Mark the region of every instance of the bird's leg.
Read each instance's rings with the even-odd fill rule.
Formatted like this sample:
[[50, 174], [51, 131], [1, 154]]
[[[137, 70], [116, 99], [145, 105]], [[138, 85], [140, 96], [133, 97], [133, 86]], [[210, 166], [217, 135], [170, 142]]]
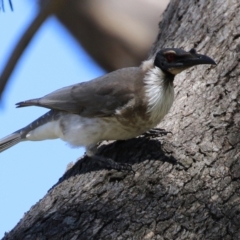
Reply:
[[133, 170], [131, 165], [126, 163], [119, 163], [114, 161], [113, 159], [104, 157], [102, 156], [96, 155], [97, 151], [97, 145], [92, 145], [87, 147], [86, 152], [87, 156], [94, 160], [96, 160], [97, 164], [100, 165], [100, 166], [110, 170], [113, 169], [119, 171], [127, 170], [128, 171], [132, 171], [133, 173]]
[[152, 129], [151, 129], [143, 134], [144, 137], [149, 137], [147, 138], [152, 137], [164, 136], [167, 135], [169, 133], [173, 134], [171, 133], [173, 132], [167, 131], [164, 129], [158, 128], [154, 128]]

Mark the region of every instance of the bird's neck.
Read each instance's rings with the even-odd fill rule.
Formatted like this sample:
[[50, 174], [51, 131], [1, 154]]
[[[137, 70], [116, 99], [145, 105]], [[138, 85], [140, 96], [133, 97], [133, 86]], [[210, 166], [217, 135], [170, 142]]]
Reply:
[[148, 105], [147, 110], [147, 111], [150, 116], [150, 120], [151, 119], [155, 122], [160, 122], [162, 118], [166, 115], [172, 105], [174, 98], [174, 93], [173, 82], [174, 76], [169, 74], [164, 73], [162, 70], [157, 67], [152, 67], [146, 72], [144, 80], [145, 90]]

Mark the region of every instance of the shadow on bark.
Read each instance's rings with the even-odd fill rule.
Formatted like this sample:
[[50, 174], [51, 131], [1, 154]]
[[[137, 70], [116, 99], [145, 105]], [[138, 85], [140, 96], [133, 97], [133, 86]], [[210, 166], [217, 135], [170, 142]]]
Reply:
[[95, 163], [90, 161], [86, 157], [80, 160], [69, 169], [58, 182], [39, 203], [32, 207], [24, 219], [10, 234], [5, 236], [4, 240], [15, 239], [97, 239], [118, 239], [118, 234], [124, 239], [162, 239], [155, 236], [164, 236], [169, 239], [176, 239], [180, 234], [182, 239], [203, 239], [196, 237], [204, 235], [204, 239], [219, 239], [222, 235], [223, 239], [237, 239], [240, 216], [240, 212], [237, 212], [238, 207], [230, 204], [234, 199], [234, 194], [239, 194], [239, 190], [229, 196], [223, 191], [222, 197], [226, 196], [225, 203], [218, 203], [211, 191], [216, 188], [215, 180], [221, 189], [227, 189], [227, 179], [218, 179], [211, 181], [209, 186], [201, 180], [204, 174], [198, 172], [198, 168], [195, 175], [183, 170], [179, 162], [164, 150], [167, 141], [162, 144], [156, 139], [149, 139], [141, 137], [125, 141], [118, 141], [106, 146], [101, 146], [99, 151], [103, 155], [109, 157], [117, 157], [116, 160], [134, 164], [135, 175], [126, 172], [122, 172], [101, 170]]
[[[176, 160], [173, 156], [168, 156], [166, 152], [162, 148], [161, 142], [157, 139], [151, 139], [143, 137], [139, 137], [128, 140], [120, 141], [116, 141], [112, 143], [100, 146], [98, 151], [98, 155], [103, 156], [107, 158], [112, 158], [115, 162], [126, 163], [132, 165], [143, 162], [147, 160], [152, 161], [156, 161], [167, 162], [174, 165], [179, 164], [179, 166], [184, 167], [181, 163]], [[54, 187], [64, 181], [71, 177], [76, 175], [83, 174], [93, 171], [100, 171], [106, 169], [98, 164], [96, 161], [86, 156], [80, 159], [69, 169], [66, 172], [59, 180], [57, 184], [52, 187]], [[118, 172], [112, 169], [110, 175], [113, 174], [111, 178], [112, 181], [120, 179], [128, 174], [134, 174], [126, 171], [116, 173]]]

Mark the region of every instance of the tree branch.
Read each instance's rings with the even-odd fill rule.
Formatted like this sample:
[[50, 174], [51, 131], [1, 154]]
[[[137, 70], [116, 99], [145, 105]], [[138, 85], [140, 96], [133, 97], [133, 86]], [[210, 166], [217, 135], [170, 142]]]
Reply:
[[23, 35], [11, 54], [9, 59], [6, 64], [0, 78], [0, 99], [7, 83], [9, 78], [11, 75], [16, 65], [22, 54], [37, 31], [45, 20], [51, 15], [60, 11], [66, 2], [66, 0], [62, 0], [54, 1], [56, 0], [51, 0], [46, 3], [46, 5], [42, 7], [40, 11], [36, 17]]

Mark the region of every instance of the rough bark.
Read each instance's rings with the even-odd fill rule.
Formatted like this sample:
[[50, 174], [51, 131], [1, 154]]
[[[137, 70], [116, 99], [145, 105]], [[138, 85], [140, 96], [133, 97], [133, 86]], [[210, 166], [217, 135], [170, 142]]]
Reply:
[[142, 137], [125, 141], [120, 141], [105, 145], [100, 148], [102, 154], [133, 165], [136, 175], [129, 173], [103, 170], [85, 157], [71, 167], [53, 188], [34, 206], [24, 216], [15, 228], [4, 237], [5, 240], [10, 239], [240, 239], [240, 80], [239, 76], [240, 72], [240, 2], [220, 0], [214, 1], [196, 1], [172, 0], [159, 26], [160, 32], [151, 53], [155, 53], [157, 49], [164, 47], [182, 47], [187, 50], [195, 46], [198, 51], [214, 58], [218, 64], [216, 67], [198, 66], [183, 73], [175, 79], [175, 89], [176, 95], [174, 105], [160, 126], [174, 133], [163, 138], [149, 139]]

